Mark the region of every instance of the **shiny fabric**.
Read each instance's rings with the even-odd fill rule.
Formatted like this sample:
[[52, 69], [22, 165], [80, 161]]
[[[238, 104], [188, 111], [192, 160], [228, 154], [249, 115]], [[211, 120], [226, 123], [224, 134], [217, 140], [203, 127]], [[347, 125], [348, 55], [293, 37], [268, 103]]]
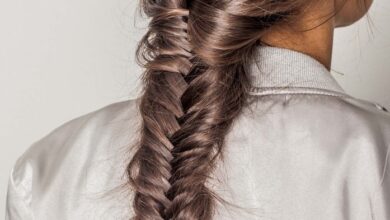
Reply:
[[[379, 104], [351, 97], [344, 91], [325, 67], [313, 58], [300, 52], [274, 47], [261, 47], [256, 60], [250, 68], [253, 86], [250, 91], [250, 105], [244, 108], [227, 136], [223, 162], [219, 163], [208, 184], [226, 203], [218, 203], [214, 219], [229, 220], [390, 220], [390, 169], [388, 164], [390, 136], [390, 114]], [[126, 186], [126, 164], [134, 152], [130, 146], [136, 142], [141, 121], [137, 108], [139, 98], [125, 101], [114, 103], [70, 121], [34, 143], [17, 161], [11, 171], [7, 199], [7, 220], [32, 219], [46, 220], [129, 219], [132, 214], [131, 200], [134, 193]]]

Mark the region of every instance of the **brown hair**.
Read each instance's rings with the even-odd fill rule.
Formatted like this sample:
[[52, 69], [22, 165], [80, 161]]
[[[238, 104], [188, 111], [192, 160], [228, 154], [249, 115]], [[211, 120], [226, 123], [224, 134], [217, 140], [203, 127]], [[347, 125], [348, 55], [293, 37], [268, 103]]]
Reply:
[[183, 0], [141, 0], [141, 10], [150, 18], [149, 29], [138, 45], [137, 51], [138, 61], [145, 69], [143, 77], [144, 88], [140, 106], [140, 112], [142, 116], [142, 126], [139, 145], [127, 168], [130, 183], [135, 193], [133, 204], [135, 214], [132, 219], [139, 220], [181, 219], [186, 220], [212, 220], [216, 196], [205, 184], [215, 167], [217, 159], [222, 157], [224, 138], [235, 119], [247, 101], [247, 92], [250, 85], [247, 68], [252, 61], [256, 47], [261, 45], [261, 37], [267, 28], [297, 12], [302, 0]]

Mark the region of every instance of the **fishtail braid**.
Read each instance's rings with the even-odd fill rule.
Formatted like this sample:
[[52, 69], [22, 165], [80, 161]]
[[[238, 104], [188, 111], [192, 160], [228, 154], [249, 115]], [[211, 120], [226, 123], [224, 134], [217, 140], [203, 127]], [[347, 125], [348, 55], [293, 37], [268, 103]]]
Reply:
[[134, 220], [211, 220], [214, 213], [217, 196], [208, 188], [207, 183], [215, 167], [218, 158], [223, 159], [224, 139], [236, 118], [247, 103], [247, 94], [250, 84], [248, 70], [255, 57], [256, 48], [261, 45], [261, 37], [266, 29], [293, 13], [301, 0], [288, 0], [282, 1], [262, 0], [256, 1], [248, 0], [141, 0], [142, 11], [151, 19], [148, 31], [142, 39], [137, 50], [138, 57], [143, 59], [146, 70], [143, 76], [144, 89], [140, 105], [140, 110], [143, 120], [140, 143], [127, 168], [130, 183], [135, 192], [133, 205], [134, 211]]

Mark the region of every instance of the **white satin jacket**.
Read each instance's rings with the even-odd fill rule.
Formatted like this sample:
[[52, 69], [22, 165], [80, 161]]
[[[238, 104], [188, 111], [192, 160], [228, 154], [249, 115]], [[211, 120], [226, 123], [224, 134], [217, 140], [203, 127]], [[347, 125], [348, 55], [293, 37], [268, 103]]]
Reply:
[[[257, 61], [251, 68], [252, 86], [249, 106], [245, 108], [226, 137], [225, 160], [219, 164], [208, 184], [218, 195], [234, 205], [218, 203], [214, 219], [225, 220], [390, 220], [390, 170], [389, 163], [390, 127], [390, 113], [378, 104], [352, 97], [344, 91], [325, 67], [310, 56], [291, 50], [272, 47], [260, 47]], [[138, 99], [114, 103], [65, 123], [33, 144], [16, 162], [10, 174], [7, 198], [6, 220], [66, 220], [109, 219], [122, 220], [129, 219], [132, 215], [131, 199], [134, 193], [126, 187], [125, 167], [133, 152], [128, 147], [137, 140], [141, 120], [137, 107]]]

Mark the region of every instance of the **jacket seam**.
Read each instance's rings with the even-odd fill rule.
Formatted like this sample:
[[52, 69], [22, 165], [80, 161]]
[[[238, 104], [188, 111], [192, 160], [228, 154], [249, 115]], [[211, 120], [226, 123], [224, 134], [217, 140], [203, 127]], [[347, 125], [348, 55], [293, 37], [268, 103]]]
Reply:
[[257, 96], [276, 95], [286, 95], [290, 94], [305, 95], [305, 94], [312, 95], [324, 95], [340, 97], [353, 98], [353, 97], [346, 93], [332, 90], [324, 89], [313, 88], [303, 87], [295, 87], [285, 88], [282, 90], [279, 88], [263, 88], [253, 87], [255, 88], [251, 88], [248, 92], [249, 95]]

